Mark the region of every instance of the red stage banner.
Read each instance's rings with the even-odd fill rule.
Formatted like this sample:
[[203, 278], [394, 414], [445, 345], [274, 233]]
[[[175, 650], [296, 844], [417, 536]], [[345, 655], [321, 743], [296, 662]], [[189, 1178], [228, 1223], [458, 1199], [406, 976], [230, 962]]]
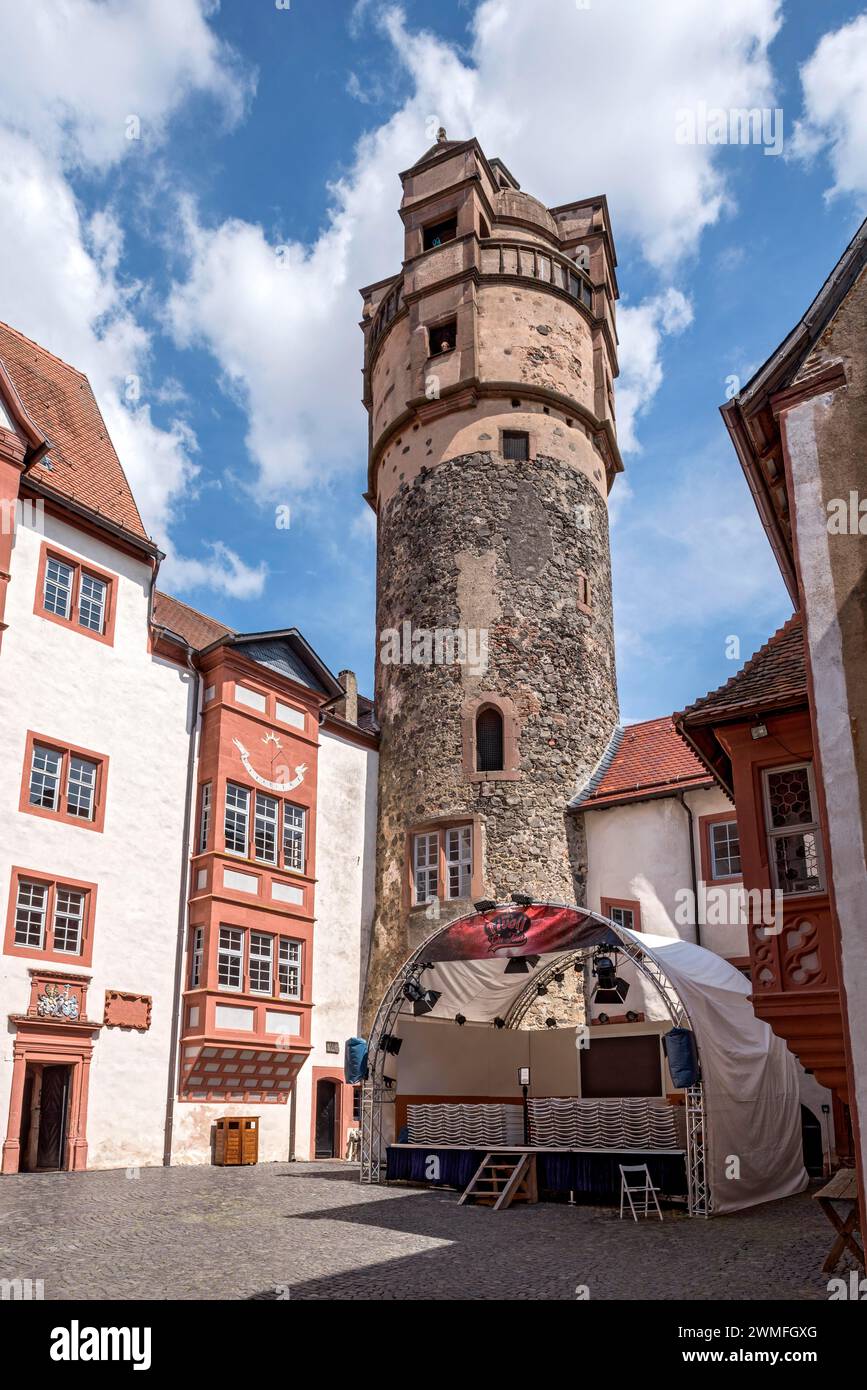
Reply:
[[431, 941], [424, 954], [429, 961], [474, 960], [541, 955], [590, 945], [591, 938], [605, 939], [609, 929], [590, 912], [578, 909], [540, 904], [526, 906], [503, 905], [456, 920]]

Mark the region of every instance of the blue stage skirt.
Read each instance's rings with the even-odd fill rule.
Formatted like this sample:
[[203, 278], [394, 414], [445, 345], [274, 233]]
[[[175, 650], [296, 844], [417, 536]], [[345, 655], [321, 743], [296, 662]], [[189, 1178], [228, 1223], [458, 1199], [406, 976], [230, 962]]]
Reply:
[[[687, 1190], [685, 1155], [645, 1153], [541, 1153], [537, 1153], [537, 1177], [540, 1192], [583, 1194], [590, 1197], [619, 1200], [620, 1186], [619, 1164], [632, 1165], [647, 1163], [654, 1186], [667, 1195], [685, 1195]], [[386, 1179], [407, 1181], [425, 1185], [465, 1189], [478, 1168], [484, 1155], [482, 1150], [410, 1148], [388, 1146]], [[430, 1163], [431, 1158], [438, 1160], [436, 1166]]]

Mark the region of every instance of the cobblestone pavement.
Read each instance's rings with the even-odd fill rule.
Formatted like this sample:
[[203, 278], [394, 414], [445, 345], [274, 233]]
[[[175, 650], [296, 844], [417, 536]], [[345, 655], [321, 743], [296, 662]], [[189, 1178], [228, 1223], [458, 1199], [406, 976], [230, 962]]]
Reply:
[[620, 1221], [612, 1208], [542, 1204], [495, 1213], [485, 1208], [458, 1207], [456, 1193], [400, 1187], [361, 1187], [355, 1169], [338, 1162], [233, 1168], [188, 1167], [83, 1173], [19, 1175], [0, 1179], [0, 1278], [43, 1279], [45, 1299], [502, 1299], [575, 1299], [577, 1285], [586, 1285], [591, 1299], [826, 1299], [827, 1279], [819, 1270], [834, 1233], [808, 1194], [705, 1222], [667, 1211], [664, 1223]]

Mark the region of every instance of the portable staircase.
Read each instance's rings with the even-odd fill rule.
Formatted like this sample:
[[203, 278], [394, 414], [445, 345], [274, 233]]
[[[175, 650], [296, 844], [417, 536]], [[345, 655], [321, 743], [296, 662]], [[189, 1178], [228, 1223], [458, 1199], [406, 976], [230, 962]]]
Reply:
[[459, 1200], [459, 1205], [469, 1202], [479, 1205], [491, 1206], [495, 1210], [505, 1210], [514, 1202], [537, 1203], [538, 1193], [535, 1154], [489, 1151], [485, 1157]]

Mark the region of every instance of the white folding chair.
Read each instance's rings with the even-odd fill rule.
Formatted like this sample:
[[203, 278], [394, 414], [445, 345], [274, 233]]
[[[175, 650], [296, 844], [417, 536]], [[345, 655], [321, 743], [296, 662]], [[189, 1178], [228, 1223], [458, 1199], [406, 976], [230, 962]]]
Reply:
[[[657, 1196], [657, 1189], [653, 1186], [647, 1163], [640, 1165], [618, 1165], [621, 1173], [620, 1216], [622, 1221], [624, 1210], [624, 1200], [627, 1200], [634, 1220], [638, 1222], [638, 1213], [634, 1200], [637, 1196], [639, 1203], [643, 1197], [644, 1204], [643, 1217], [649, 1216], [650, 1202], [651, 1198], [660, 1221], [663, 1219]], [[639, 1183], [631, 1183], [627, 1178], [627, 1174], [640, 1174], [644, 1180]]]

